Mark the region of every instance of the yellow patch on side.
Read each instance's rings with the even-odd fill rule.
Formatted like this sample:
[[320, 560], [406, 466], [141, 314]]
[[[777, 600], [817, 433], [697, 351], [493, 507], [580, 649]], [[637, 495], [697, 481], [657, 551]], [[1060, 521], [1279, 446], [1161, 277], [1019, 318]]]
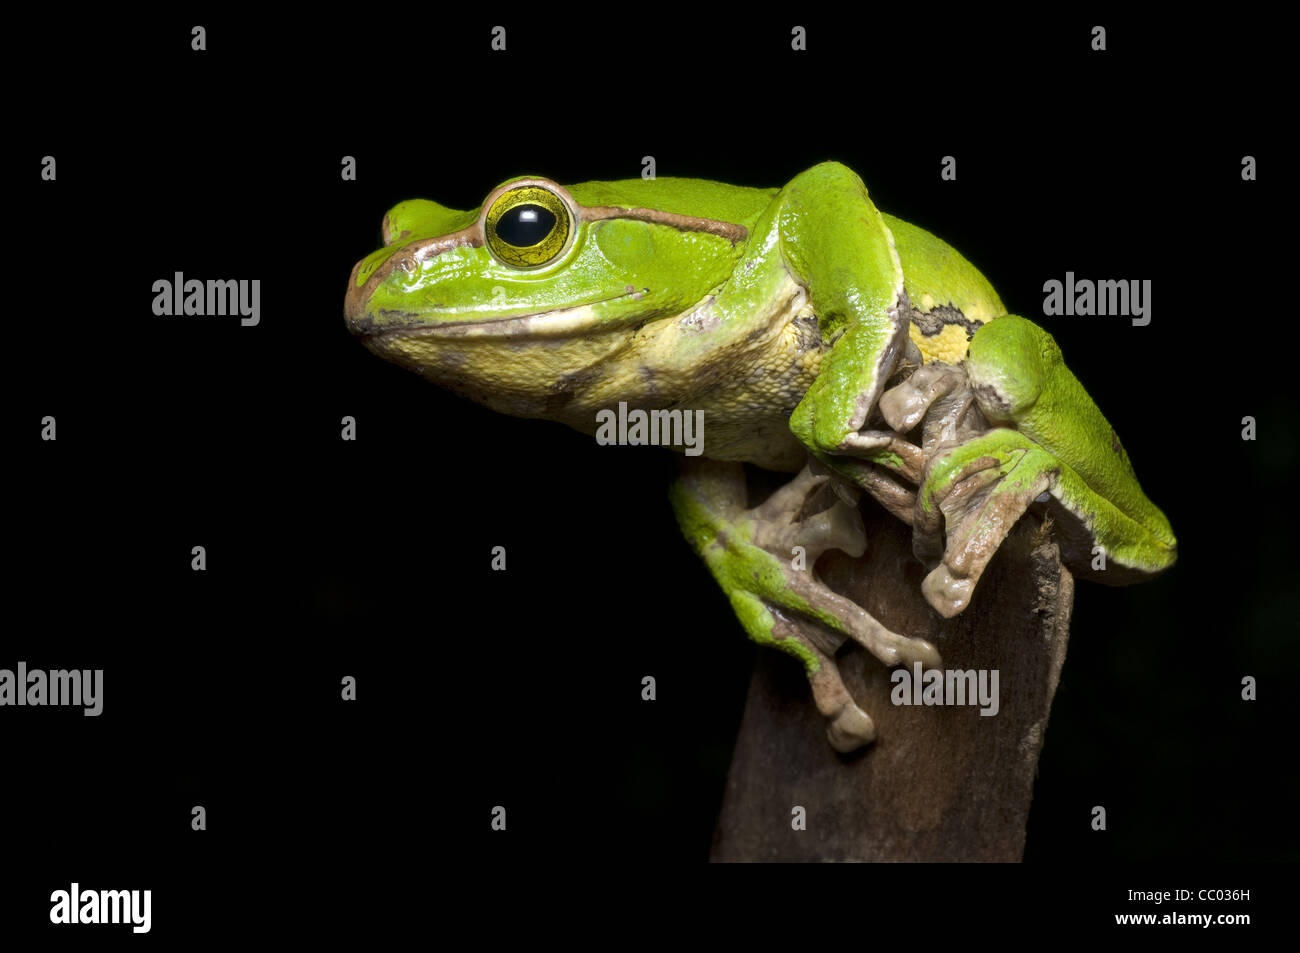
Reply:
[[913, 324], [909, 327], [909, 336], [921, 351], [924, 363], [941, 362], [955, 365], [964, 360], [967, 354], [969, 343], [965, 327], [954, 324], [945, 326], [938, 334], [928, 337], [922, 334], [917, 325]]

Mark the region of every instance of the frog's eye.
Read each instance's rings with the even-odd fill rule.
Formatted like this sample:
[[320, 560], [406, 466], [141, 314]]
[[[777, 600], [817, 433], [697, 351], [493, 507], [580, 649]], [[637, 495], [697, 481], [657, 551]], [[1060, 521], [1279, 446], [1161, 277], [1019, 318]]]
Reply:
[[486, 243], [494, 256], [507, 265], [524, 268], [545, 265], [556, 259], [567, 247], [572, 226], [572, 215], [567, 204], [555, 193], [539, 185], [527, 185], [501, 192], [488, 211], [484, 224]]

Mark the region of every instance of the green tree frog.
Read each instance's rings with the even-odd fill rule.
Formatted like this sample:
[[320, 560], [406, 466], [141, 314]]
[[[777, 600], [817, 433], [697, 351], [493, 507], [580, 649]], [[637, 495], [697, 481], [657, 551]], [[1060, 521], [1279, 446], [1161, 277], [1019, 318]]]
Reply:
[[[866, 543], [857, 504], [863, 491], [914, 529], [914, 551], [930, 568], [922, 593], [937, 612], [950, 617], [968, 606], [984, 569], [1015, 522], [1034, 504], [1052, 517], [1065, 564], [1078, 574], [1116, 585], [1149, 577], [1174, 563], [1177, 545], [1168, 520], [1143, 494], [1121, 442], [1041, 328], [1006, 311], [989, 282], [955, 250], [928, 232], [877, 210], [858, 174], [831, 161], [801, 173], [780, 189], [747, 188], [681, 177], [562, 185], [541, 177], [516, 177], [493, 190], [477, 210], [457, 211], [423, 199], [399, 203], [382, 220], [384, 247], [356, 263], [345, 293], [345, 323], [371, 351], [506, 415], [552, 419], [595, 434], [599, 412], [621, 404], [644, 411], [703, 410], [703, 455], [688, 457], [670, 496], [682, 530], [721, 586], [750, 637], [800, 659], [835, 749], [850, 752], [874, 740], [874, 723], [845, 690], [834, 652], [850, 638], [885, 664], [942, 664], [934, 645], [890, 630], [823, 583], [811, 568], [819, 554], [833, 548], [860, 556]], [[756, 507], [748, 507], [743, 462], [797, 475]]]

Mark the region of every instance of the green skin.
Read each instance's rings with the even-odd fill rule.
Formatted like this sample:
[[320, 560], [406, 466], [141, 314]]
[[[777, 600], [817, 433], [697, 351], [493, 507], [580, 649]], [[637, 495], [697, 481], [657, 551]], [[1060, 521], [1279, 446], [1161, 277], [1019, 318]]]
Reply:
[[[347, 324], [373, 352], [508, 415], [549, 418], [595, 434], [598, 411], [615, 408], [703, 410], [704, 457], [689, 457], [671, 496], [683, 531], [728, 596], [749, 636], [802, 659], [833, 746], [847, 752], [872, 741], [875, 727], [843, 687], [833, 655], [846, 638], [859, 642], [886, 664], [941, 664], [933, 645], [890, 631], [821, 582], [810, 567], [831, 547], [859, 556], [866, 545], [856, 500], [861, 489], [913, 527], [916, 554], [932, 567], [922, 591], [935, 610], [950, 617], [968, 605], [983, 570], [1015, 522], [1036, 502], [1054, 518], [1067, 566], [1111, 584], [1147, 578], [1173, 564], [1176, 550], [1168, 520], [1144, 495], [1116, 435], [1060, 356], [1052, 337], [1024, 318], [1008, 315], [989, 283], [954, 250], [927, 232], [877, 211], [858, 175], [838, 163], [822, 163], [776, 191], [673, 178], [586, 183], [565, 188], [542, 178], [516, 178], [495, 189], [477, 211], [454, 211], [424, 199], [400, 203], [384, 217], [384, 247], [355, 266], [344, 301]], [[758, 508], [746, 509], [743, 462], [799, 474]], [[540, 224], [518, 230], [541, 207]]]

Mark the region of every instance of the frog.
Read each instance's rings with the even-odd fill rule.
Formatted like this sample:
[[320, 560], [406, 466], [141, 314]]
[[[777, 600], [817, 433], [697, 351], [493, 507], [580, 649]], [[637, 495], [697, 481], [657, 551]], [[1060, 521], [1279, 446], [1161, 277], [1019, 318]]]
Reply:
[[[1144, 495], [1124, 446], [1044, 328], [1007, 310], [989, 281], [955, 249], [925, 229], [876, 209], [861, 176], [844, 164], [828, 160], [771, 189], [668, 176], [562, 185], [542, 176], [515, 176], [492, 189], [477, 209], [455, 211], [426, 198], [400, 202], [383, 216], [382, 247], [355, 263], [343, 300], [345, 324], [369, 351], [462, 396], [510, 416], [554, 420], [594, 436], [612, 406], [661, 415], [702, 410], [702, 442], [693, 454], [670, 426], [661, 443], [682, 455], [682, 470], [668, 494], [684, 537], [712, 574], [748, 636], [801, 662], [832, 749], [847, 754], [873, 744], [876, 724], [846, 688], [836, 660], [840, 648], [855, 642], [886, 666], [941, 668], [942, 656], [931, 642], [892, 631], [820, 578], [814, 564], [829, 549], [861, 557], [867, 544], [860, 508], [869, 498], [912, 529], [914, 554], [927, 568], [921, 595], [944, 618], [961, 613], [977, 596], [979, 579], [1014, 525], [1032, 510], [1055, 527], [1063, 563], [1077, 576], [1120, 585], [1151, 578], [1174, 565], [1177, 545], [1168, 518]], [[750, 501], [745, 466], [793, 475], [765, 499]]]

